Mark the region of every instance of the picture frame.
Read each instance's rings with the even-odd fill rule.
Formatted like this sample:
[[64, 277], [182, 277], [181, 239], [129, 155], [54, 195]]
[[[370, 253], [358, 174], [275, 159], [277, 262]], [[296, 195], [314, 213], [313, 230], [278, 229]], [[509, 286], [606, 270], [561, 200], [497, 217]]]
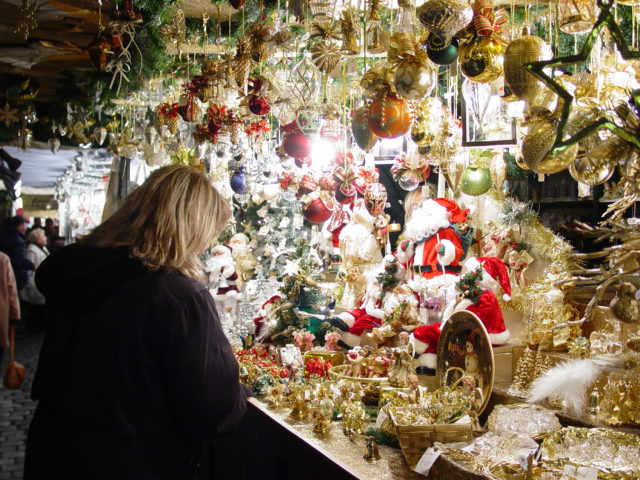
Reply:
[[462, 139], [462, 146], [467, 148], [482, 147], [509, 146], [517, 144], [517, 133], [516, 120], [508, 115], [508, 103], [504, 101], [497, 95], [492, 96], [484, 118], [491, 118], [492, 120], [489, 126], [480, 125], [468, 105], [463, 95], [460, 95], [461, 103]]

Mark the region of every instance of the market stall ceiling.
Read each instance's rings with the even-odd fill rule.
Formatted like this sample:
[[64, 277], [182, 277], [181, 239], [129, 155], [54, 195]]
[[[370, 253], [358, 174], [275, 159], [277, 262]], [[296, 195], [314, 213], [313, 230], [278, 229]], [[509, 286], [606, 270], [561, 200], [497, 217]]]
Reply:
[[67, 169], [74, 164], [74, 159], [78, 154], [77, 150], [73, 149], [65, 150], [61, 150], [55, 155], [48, 149], [32, 148], [26, 152], [12, 146], [3, 146], [2, 148], [11, 156], [20, 160], [23, 164], [19, 169], [23, 186], [32, 187], [50, 187], [55, 184], [58, 177], [64, 174]]

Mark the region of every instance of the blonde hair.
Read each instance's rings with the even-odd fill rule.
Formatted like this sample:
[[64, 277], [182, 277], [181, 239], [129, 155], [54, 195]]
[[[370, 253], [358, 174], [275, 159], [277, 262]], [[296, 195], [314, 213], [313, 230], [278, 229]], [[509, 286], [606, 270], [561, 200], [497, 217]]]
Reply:
[[102, 248], [129, 247], [131, 257], [139, 260], [150, 270], [176, 270], [187, 276], [197, 279], [202, 279], [202, 267], [199, 256], [225, 226], [231, 215], [230, 207], [203, 172], [183, 165], [172, 165], [155, 170], [144, 183], [127, 196], [118, 210], [89, 234], [77, 240], [80, 244]]
[[40, 228], [36, 228], [33, 230], [27, 235], [26, 240], [28, 243], [32, 243], [37, 244], [38, 240], [45, 239], [46, 235], [44, 230]]

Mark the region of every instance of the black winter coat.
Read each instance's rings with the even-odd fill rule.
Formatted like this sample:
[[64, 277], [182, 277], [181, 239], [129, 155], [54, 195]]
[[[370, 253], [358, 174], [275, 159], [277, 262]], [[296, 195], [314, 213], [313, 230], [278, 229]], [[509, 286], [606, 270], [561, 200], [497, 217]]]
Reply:
[[149, 271], [129, 256], [127, 248], [109, 249], [72, 245], [50, 255], [40, 266], [36, 275], [37, 288], [45, 295], [48, 316], [44, 341], [32, 390], [32, 398], [40, 400], [28, 434], [24, 479], [31, 480], [55, 478], [105, 480], [190, 479], [195, 477], [203, 442], [234, 427], [246, 410], [246, 390], [238, 383], [238, 366], [220, 325], [211, 296], [203, 285], [176, 272]]
[[19, 291], [26, 286], [29, 271], [34, 270], [35, 266], [26, 256], [26, 245], [24, 235], [18, 230], [12, 229], [4, 232], [0, 240], [0, 249], [9, 256], [14, 272], [16, 279], [16, 284]]

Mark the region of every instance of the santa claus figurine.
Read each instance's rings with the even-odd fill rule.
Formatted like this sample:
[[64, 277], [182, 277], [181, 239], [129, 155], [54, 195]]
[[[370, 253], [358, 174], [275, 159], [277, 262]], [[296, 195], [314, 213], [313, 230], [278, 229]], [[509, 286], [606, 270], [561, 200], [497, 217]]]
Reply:
[[413, 350], [413, 355], [417, 360], [416, 372], [423, 374], [435, 374], [437, 355], [437, 350], [438, 342], [440, 337], [442, 324], [440, 322], [427, 325], [422, 325], [414, 329], [409, 338], [410, 352]]
[[254, 335], [258, 342], [263, 342], [271, 334], [268, 323], [269, 317], [275, 306], [276, 301], [283, 299], [280, 295], [275, 295], [264, 302], [258, 314], [253, 320], [255, 328]]
[[462, 292], [464, 298], [456, 305], [455, 310], [465, 309], [477, 315], [484, 325], [488, 333], [489, 338], [493, 345], [504, 345], [510, 339], [510, 333], [505, 324], [503, 314], [496, 296], [500, 287], [504, 290], [503, 301], [510, 301], [511, 288], [508, 271], [504, 262], [496, 257], [470, 257], [464, 264], [464, 270], [469, 273], [480, 272], [477, 286], [480, 293], [479, 297], [471, 292]]
[[234, 263], [230, 249], [223, 245], [217, 245], [212, 249], [210, 258], [206, 261], [206, 269], [209, 273], [209, 281], [212, 288], [212, 292], [216, 309], [220, 315], [228, 314], [233, 316], [239, 297], [237, 283], [237, 276]]
[[445, 274], [459, 275], [461, 268], [459, 263], [464, 256], [470, 243], [471, 231], [466, 225], [468, 210], [461, 210], [456, 202], [442, 198], [426, 200], [413, 211], [405, 227], [404, 235], [407, 239], [400, 243], [398, 250], [398, 258], [412, 268], [414, 274], [418, 274], [428, 279]]

